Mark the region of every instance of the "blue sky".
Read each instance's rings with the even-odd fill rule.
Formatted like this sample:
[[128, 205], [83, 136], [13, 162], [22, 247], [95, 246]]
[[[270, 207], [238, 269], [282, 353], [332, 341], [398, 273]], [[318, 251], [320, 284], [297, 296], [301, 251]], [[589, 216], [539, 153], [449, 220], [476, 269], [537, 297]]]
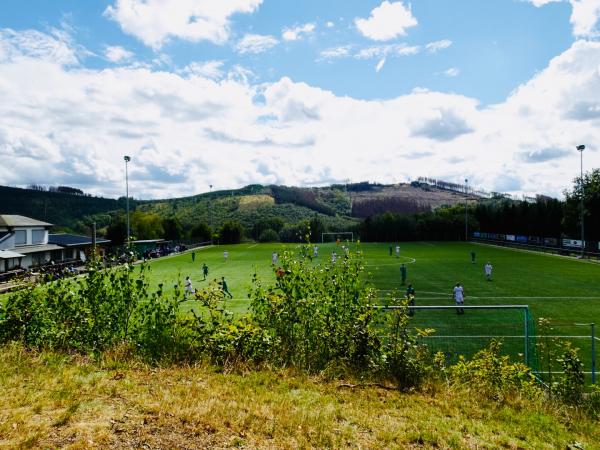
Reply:
[[0, 169], [0, 183], [21, 186], [29, 184], [72, 184], [99, 195], [120, 195], [123, 153], [132, 155], [132, 186], [135, 197], [167, 197], [205, 192], [209, 183], [218, 188], [235, 188], [251, 183], [314, 185], [345, 181], [404, 182], [419, 176], [432, 176], [458, 182], [468, 176], [474, 185], [487, 190], [558, 195], [570, 185], [578, 166], [574, 145], [587, 143], [586, 167], [598, 166], [600, 49], [597, 25], [600, 14], [600, 0], [440, 0], [394, 1], [183, 0], [29, 1], [4, 0], [0, 5], [0, 98], [4, 96], [0, 111], [6, 119], [0, 123], [0, 157], [9, 162]]

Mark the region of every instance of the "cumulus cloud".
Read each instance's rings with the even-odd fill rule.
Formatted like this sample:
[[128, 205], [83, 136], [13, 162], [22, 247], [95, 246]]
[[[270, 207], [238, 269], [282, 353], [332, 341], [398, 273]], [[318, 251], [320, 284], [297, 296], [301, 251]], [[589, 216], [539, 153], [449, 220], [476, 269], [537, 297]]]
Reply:
[[439, 141], [450, 141], [461, 135], [474, 131], [467, 123], [464, 117], [455, 111], [443, 108], [439, 110], [433, 111], [431, 117], [422, 119], [419, 123], [414, 125], [411, 132], [415, 136], [420, 136]]
[[236, 44], [235, 48], [238, 53], [243, 54], [249, 53], [256, 54], [265, 52], [277, 45], [280, 42], [272, 36], [268, 35], [247, 34]]
[[535, 150], [523, 152], [517, 155], [518, 158], [523, 161], [529, 163], [541, 163], [563, 158], [569, 155], [569, 151], [565, 149], [551, 148], [547, 148], [543, 149]]
[[287, 41], [294, 41], [302, 39], [304, 37], [309, 35], [313, 33], [316, 27], [315, 23], [308, 23], [290, 28], [285, 28], [282, 32], [282, 38]]
[[390, 2], [386, 0], [377, 7], [372, 10], [369, 18], [355, 18], [355, 24], [360, 33], [367, 38], [378, 41], [387, 41], [406, 34], [406, 30], [417, 25], [417, 20], [412, 14], [410, 7], [405, 6], [402, 1], [396, 2]]
[[134, 55], [133, 53], [127, 50], [120, 46], [106, 46], [104, 53], [105, 57], [110, 61], [116, 63], [124, 62], [130, 60]]
[[224, 73], [223, 69], [224, 61], [218, 60], [211, 60], [209, 61], [196, 61], [191, 63], [184, 68], [181, 72], [184, 74], [192, 76], [198, 76], [213, 79], [219, 79], [223, 77]]
[[116, 0], [114, 5], [109, 5], [104, 12], [105, 16], [118, 23], [124, 32], [136, 37], [148, 46], [158, 50], [169, 38], [176, 38], [194, 42], [205, 40], [218, 44], [222, 44], [227, 41], [230, 33], [230, 25], [229, 18], [235, 13], [252, 13], [260, 6], [262, 0], [151, 0]]
[[[65, 42], [50, 34], [40, 37], [49, 51], [31, 50], [31, 45], [14, 46], [30, 32], [12, 32], [10, 46], [3, 40], [0, 62], [0, 151], [0, 184], [72, 184], [94, 194], [123, 196], [123, 154], [132, 156], [130, 188], [136, 198], [160, 198], [206, 192], [210, 183], [219, 189], [239, 187], [252, 183], [319, 184], [351, 178], [356, 180], [403, 181], [404, 173], [460, 181], [467, 177], [474, 185], [489, 190], [540, 193], [559, 195], [579, 172], [579, 159], [574, 145], [587, 144], [585, 166], [600, 167], [600, 154], [593, 144], [600, 141], [600, 118], [594, 114], [600, 102], [600, 42], [579, 40], [501, 103], [484, 107], [471, 97], [420, 89], [388, 100], [365, 100], [344, 96], [284, 77], [274, 82], [258, 83], [241, 67], [226, 69], [219, 61], [198, 62], [177, 73], [151, 67], [119, 66], [101, 70], [65, 63], [76, 58], [49, 58]], [[59, 54], [77, 54], [67, 43]]]
[[577, 37], [582, 37], [586, 38], [599, 36], [600, 34], [597, 28], [598, 22], [600, 18], [600, 0], [529, 0], [535, 7], [541, 7], [549, 3], [564, 2], [569, 2], [572, 7], [572, 13], [570, 19], [573, 29], [573, 35]]

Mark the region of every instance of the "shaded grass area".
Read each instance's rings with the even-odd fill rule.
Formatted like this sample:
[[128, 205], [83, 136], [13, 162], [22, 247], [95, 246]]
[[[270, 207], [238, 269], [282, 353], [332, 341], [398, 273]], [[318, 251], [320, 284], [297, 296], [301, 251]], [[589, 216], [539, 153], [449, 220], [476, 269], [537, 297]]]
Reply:
[[97, 363], [85, 359], [49, 353], [29, 353], [16, 346], [0, 348], [0, 385], [4, 393], [0, 398], [0, 447], [15, 448], [295, 448], [563, 448], [578, 441], [586, 448], [598, 448], [597, 423], [569, 410], [553, 410], [539, 402], [513, 397], [500, 402], [478, 396], [476, 387], [439, 384], [429, 386], [420, 392], [406, 393], [374, 387], [344, 389], [341, 382], [303, 376], [287, 371], [262, 370], [252, 371], [237, 370], [226, 375], [209, 366], [152, 368], [133, 362], [127, 362], [122, 351], [105, 356]]

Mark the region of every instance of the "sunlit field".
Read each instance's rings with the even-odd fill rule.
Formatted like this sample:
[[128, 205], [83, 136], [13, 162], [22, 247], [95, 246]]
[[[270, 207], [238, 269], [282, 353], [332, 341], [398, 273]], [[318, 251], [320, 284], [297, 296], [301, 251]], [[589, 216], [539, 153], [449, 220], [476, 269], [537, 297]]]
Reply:
[[[401, 284], [400, 266], [404, 263], [407, 268], [407, 284], [411, 283], [416, 291], [417, 306], [440, 305], [453, 306], [452, 288], [458, 281], [464, 286], [467, 306], [486, 305], [528, 305], [534, 323], [540, 318], [550, 318], [556, 326], [550, 331], [556, 335], [583, 336], [570, 338], [582, 351], [582, 358], [589, 367], [591, 347], [590, 323], [600, 319], [600, 264], [557, 256], [476, 244], [437, 242], [400, 243], [400, 257], [395, 254], [396, 244], [351, 244], [363, 253], [365, 268], [365, 280], [377, 289], [379, 302], [383, 303], [388, 295], [404, 295], [406, 287]], [[249, 306], [248, 294], [254, 272], [264, 282], [274, 282], [271, 253], [295, 249], [297, 245], [271, 244], [241, 244], [229, 246], [217, 246], [195, 250], [195, 260], [190, 252], [152, 261], [150, 277], [153, 286], [163, 283], [167, 291], [190, 275], [194, 288], [200, 289], [211, 281], [225, 277], [234, 299], [226, 299], [226, 308], [237, 314], [243, 314]], [[412, 320], [413, 325], [422, 328], [433, 328], [437, 331], [428, 342], [433, 349], [439, 343], [454, 346], [455, 350], [448, 355], [454, 357], [461, 353], [469, 353], [482, 347], [493, 336], [502, 336], [506, 351], [520, 358], [524, 352], [524, 314], [522, 310], [467, 310], [465, 316], [457, 316], [453, 310], [435, 311], [417, 310]], [[342, 252], [335, 244], [319, 244], [319, 255], [314, 264], [330, 264], [332, 251]], [[483, 265], [489, 261], [493, 267], [492, 281], [486, 280]], [[188, 301], [183, 305], [185, 311], [199, 308], [195, 301]], [[203, 281], [202, 263], [209, 265], [209, 277]], [[535, 327], [530, 325], [528, 333], [536, 335]], [[475, 264], [471, 260], [471, 251], [476, 253]], [[224, 250], [230, 254], [226, 262], [223, 254]], [[395, 249], [390, 257], [389, 251], [390, 245]]]
[[[455, 243], [415, 242], [401, 244], [400, 257], [389, 256], [389, 244], [361, 244], [352, 246], [363, 251], [366, 280], [377, 289], [381, 298], [396, 288], [404, 293], [405, 287], [401, 285], [400, 266], [403, 262], [407, 268], [407, 282], [414, 285], [418, 305], [453, 305], [451, 293], [454, 285], [459, 282], [464, 286], [467, 305], [516, 304], [529, 305], [533, 316], [552, 318], [558, 320], [591, 322], [595, 316], [600, 318], [600, 265], [596, 263], [549, 255], [475, 244]], [[254, 272], [265, 281], [273, 280], [271, 261], [271, 253], [295, 249], [296, 245], [272, 244], [241, 244], [229, 246], [216, 246], [195, 250], [195, 262], [189, 252], [157, 260], [150, 261], [151, 272], [150, 277], [152, 285], [163, 283], [167, 290], [190, 275], [195, 289], [201, 288], [210, 281], [224, 276], [234, 297], [228, 301], [228, 308], [235, 312], [244, 312], [248, 305], [247, 296]], [[319, 244], [319, 256], [315, 263], [329, 264], [331, 252], [335, 250], [340, 253], [335, 244]], [[486, 281], [483, 266], [488, 260], [493, 266], [492, 281]], [[203, 282], [202, 263], [209, 265], [209, 277]], [[476, 251], [476, 262], [472, 265], [470, 251]], [[222, 256], [226, 249], [229, 253], [228, 261]]]

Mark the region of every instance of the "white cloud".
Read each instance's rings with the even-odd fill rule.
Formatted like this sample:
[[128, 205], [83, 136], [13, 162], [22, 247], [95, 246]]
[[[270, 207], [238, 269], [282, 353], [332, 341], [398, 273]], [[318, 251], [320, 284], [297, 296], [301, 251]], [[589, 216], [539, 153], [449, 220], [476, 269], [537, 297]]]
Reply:
[[196, 61], [191, 63], [184, 68], [181, 72], [186, 75], [194, 76], [198, 76], [208, 78], [216, 80], [223, 78], [224, 72], [222, 68], [224, 64], [224, 61], [216, 60], [209, 61]]
[[441, 40], [428, 43], [425, 47], [427, 51], [431, 53], [435, 53], [441, 50], [448, 48], [452, 45], [452, 41], [450, 40], [444, 39], [446, 40]]
[[110, 61], [116, 63], [127, 61], [131, 59], [134, 55], [133, 53], [127, 50], [120, 46], [106, 46], [104, 53], [105, 57]]
[[571, 0], [571, 2], [573, 9], [570, 21], [573, 26], [573, 32], [576, 37], [596, 37], [600, 34], [597, 29], [598, 21], [600, 17], [600, 0]]
[[590, 37], [598, 37], [600, 33], [597, 28], [598, 22], [600, 18], [600, 0], [529, 0], [535, 7], [541, 7], [549, 3], [562, 2], [568, 1], [572, 7], [572, 13], [570, 19], [573, 29], [573, 35], [577, 37], [589, 38]]
[[357, 52], [354, 57], [358, 59], [365, 59], [378, 58], [390, 55], [395, 56], [405, 56], [414, 55], [420, 52], [420, 47], [416, 46], [411, 46], [404, 44], [395, 44], [393, 45], [383, 45], [364, 48]]
[[351, 46], [347, 45], [345, 46], [341, 46], [329, 48], [321, 51], [320, 55], [322, 59], [332, 59], [346, 57], [350, 55]]
[[444, 75], [448, 76], [449, 77], [455, 77], [459, 75], [460, 74], [460, 70], [457, 68], [454, 67], [450, 68], [445, 71], [444, 70]]
[[386, 59], [385, 57], [381, 59], [376, 66], [375, 71], [378, 73], [383, 67], [386, 61]]
[[71, 65], [78, 64], [82, 53], [81, 49], [72, 44], [71, 38], [68, 34], [61, 30], [54, 29], [51, 34], [47, 34], [34, 30], [28, 30], [20, 32], [7, 28], [0, 30], [0, 61], [12, 60], [17, 58], [28, 57], [57, 63], [65, 65]]
[[333, 28], [335, 26], [334, 22], [330, 21], [327, 21], [326, 23], [326, 27], [329, 28]]
[[355, 24], [360, 33], [371, 40], [384, 41], [396, 38], [396, 37], [406, 35], [406, 30], [417, 25], [417, 20], [412, 14], [410, 6], [406, 7], [402, 1], [396, 2], [390, 2], [386, 0], [377, 7], [372, 10], [370, 17], [366, 19], [360, 18], [355, 19]]
[[230, 27], [229, 18], [236, 13], [253, 13], [260, 5], [263, 0], [115, 0], [115, 4], [107, 7], [105, 11], [105, 16], [117, 22], [124, 32], [134, 36], [150, 47], [158, 49], [170, 38], [176, 38], [194, 42], [205, 40], [220, 44], [226, 42], [230, 33]]
[[287, 41], [294, 41], [302, 39], [304, 37], [309, 35], [313, 33], [316, 27], [315, 23], [305, 23], [307, 24], [297, 26], [290, 28], [284, 28], [282, 31], [282, 38]]
[[[25, 185], [29, 183], [74, 185], [94, 194], [123, 196], [123, 153], [132, 155], [130, 189], [135, 198], [182, 196], [207, 191], [210, 183], [217, 189], [234, 188], [253, 183], [281, 183], [289, 185], [323, 184], [348, 179], [388, 182], [421, 175], [457, 181], [468, 177], [473, 185], [490, 190], [499, 189], [559, 195], [579, 172], [579, 159], [574, 145], [586, 143], [585, 167], [600, 167], [600, 152], [595, 143], [600, 141], [600, 41], [578, 41], [500, 104], [484, 107], [474, 98], [419, 89], [389, 100], [366, 100], [343, 96], [284, 77], [273, 83], [256, 83], [246, 69], [235, 67], [225, 74], [220, 61], [197, 62], [181, 74], [141, 67], [85, 68], [49, 58], [62, 43], [59, 39], [48, 34], [41, 39], [51, 51], [19, 51], [3, 42], [0, 64], [0, 157], [0, 184]], [[11, 42], [20, 42], [28, 32], [12, 34]], [[68, 46], [58, 54], [71, 54]]]
[[277, 45], [280, 42], [272, 36], [268, 35], [246, 34], [241, 40], [237, 42], [235, 49], [238, 53], [242, 54], [251, 53], [256, 54], [265, 52]]

